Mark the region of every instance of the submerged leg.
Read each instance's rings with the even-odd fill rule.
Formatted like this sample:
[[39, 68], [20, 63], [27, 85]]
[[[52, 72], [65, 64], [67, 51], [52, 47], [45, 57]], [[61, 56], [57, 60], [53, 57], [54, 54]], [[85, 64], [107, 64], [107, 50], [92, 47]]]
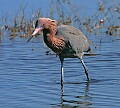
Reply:
[[88, 73], [88, 70], [82, 58], [82, 56], [79, 56], [79, 58], [85, 71], [86, 76], [88, 81], [90, 80]]
[[63, 86], [64, 80], [64, 75], [63, 64], [64, 58], [60, 57], [61, 65], [61, 86]]
[[88, 70], [83, 60], [84, 59], [80, 59], [85, 71], [86, 77], [87, 75], [87, 79], [89, 82], [90, 78], [89, 80]]

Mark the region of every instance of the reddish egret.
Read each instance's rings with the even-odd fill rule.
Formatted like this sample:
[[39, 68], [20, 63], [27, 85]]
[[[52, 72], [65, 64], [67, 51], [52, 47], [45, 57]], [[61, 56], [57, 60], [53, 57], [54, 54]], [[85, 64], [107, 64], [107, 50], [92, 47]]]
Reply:
[[28, 41], [35, 35], [39, 33], [39, 31], [43, 31], [43, 37], [44, 41], [49, 48], [59, 56], [61, 63], [61, 83], [62, 85], [64, 81], [63, 64], [64, 58], [75, 58], [75, 57], [79, 58], [85, 71], [86, 76], [88, 81], [91, 79], [89, 79], [88, 70], [82, 58], [85, 52], [89, 52], [91, 50], [90, 47], [88, 39], [87, 39], [81, 31], [71, 26], [67, 25], [65, 25], [57, 26], [57, 21], [53, 20], [49, 18], [39, 18], [36, 22], [35, 29], [32, 35]]

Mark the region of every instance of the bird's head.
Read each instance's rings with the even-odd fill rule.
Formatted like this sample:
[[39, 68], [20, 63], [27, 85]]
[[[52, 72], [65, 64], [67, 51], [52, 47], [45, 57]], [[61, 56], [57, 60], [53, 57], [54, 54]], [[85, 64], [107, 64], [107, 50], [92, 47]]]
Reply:
[[28, 41], [29, 42], [33, 36], [37, 35], [38, 33], [44, 29], [49, 29], [54, 35], [56, 33], [57, 21], [53, 20], [49, 18], [40, 18], [36, 21], [35, 28], [35, 29], [32, 35]]

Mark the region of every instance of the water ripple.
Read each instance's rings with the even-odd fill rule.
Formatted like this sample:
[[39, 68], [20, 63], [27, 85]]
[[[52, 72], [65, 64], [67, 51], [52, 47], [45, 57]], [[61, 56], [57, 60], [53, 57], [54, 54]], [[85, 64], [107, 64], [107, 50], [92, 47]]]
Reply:
[[[75, 108], [73, 107], [87, 108], [91, 107], [92, 108], [103, 108], [107, 107], [111, 108], [116, 107], [114, 108], [119, 108], [120, 104], [120, 95], [119, 97], [120, 91], [120, 73], [119, 75], [120, 69], [120, 57], [119, 59], [120, 52], [118, 47], [119, 43], [104, 42], [101, 49], [97, 49], [95, 56], [91, 56], [87, 55], [83, 57], [84, 60], [88, 68], [90, 77], [91, 78], [90, 82], [87, 82], [83, 67], [78, 59], [76, 58], [65, 59], [64, 66], [64, 72], [65, 80], [63, 89], [61, 89], [60, 78], [60, 63], [59, 58], [54, 55], [56, 54], [50, 54], [46, 55], [45, 52], [47, 50], [42, 47], [44, 46], [36, 47], [31, 51], [30, 44], [25, 43], [21, 44], [22, 43], [17, 42], [17, 44], [7, 42], [5, 43], [1, 43], [0, 49], [0, 107], [3, 108], [34, 108], [32, 107], [38, 108], [42, 107], [43, 108], [51, 108], [49, 107], [56, 108]], [[34, 43], [34, 47], [38, 45], [38, 43]], [[39, 44], [42, 45], [42, 43]], [[114, 48], [114, 53], [113, 51]]]

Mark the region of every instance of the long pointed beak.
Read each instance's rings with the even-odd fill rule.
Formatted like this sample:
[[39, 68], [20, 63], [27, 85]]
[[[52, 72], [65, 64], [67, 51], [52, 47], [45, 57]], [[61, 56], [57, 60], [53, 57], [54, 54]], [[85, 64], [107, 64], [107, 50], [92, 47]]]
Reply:
[[29, 42], [31, 40], [34, 35], [33, 35], [26, 41]]
[[38, 28], [36, 28], [33, 33], [32, 36], [26, 41], [29, 42], [32, 38], [32, 37], [38, 34], [38, 32], [42, 30], [42, 27]]

